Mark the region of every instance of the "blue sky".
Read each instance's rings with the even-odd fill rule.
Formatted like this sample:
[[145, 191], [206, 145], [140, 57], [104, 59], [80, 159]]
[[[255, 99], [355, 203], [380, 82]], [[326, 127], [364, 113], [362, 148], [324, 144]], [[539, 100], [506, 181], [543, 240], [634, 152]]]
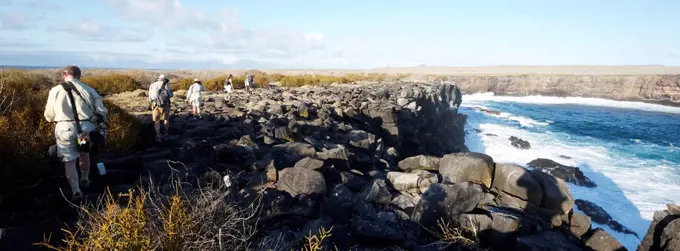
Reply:
[[253, 0], [249, 1], [165, 0], [73, 0], [67, 1], [39, 0], [0, 0], [0, 65], [58, 66], [72, 64], [93, 67], [139, 68], [362, 68], [428, 65], [451, 66], [524, 65], [680, 65], [680, 1], [642, 0], [577, 0], [549, 1], [545, 0], [441, 1], [428, 0], [318, 1], [305, 0], [277, 1]]

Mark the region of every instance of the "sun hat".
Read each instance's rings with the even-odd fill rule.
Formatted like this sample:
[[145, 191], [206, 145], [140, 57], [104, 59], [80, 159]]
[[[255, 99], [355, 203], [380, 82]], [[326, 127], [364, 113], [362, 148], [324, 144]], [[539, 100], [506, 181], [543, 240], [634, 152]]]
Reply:
[[165, 79], [167, 79], [165, 75], [164, 74], [160, 74], [158, 78], [158, 80]]
[[201, 81], [197, 78], [194, 78], [193, 82], [199, 82]]

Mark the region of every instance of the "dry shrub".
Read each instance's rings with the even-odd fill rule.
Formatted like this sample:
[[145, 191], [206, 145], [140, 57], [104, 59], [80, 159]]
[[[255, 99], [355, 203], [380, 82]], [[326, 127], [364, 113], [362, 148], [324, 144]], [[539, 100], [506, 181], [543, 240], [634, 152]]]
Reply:
[[333, 227], [327, 230], [322, 226], [319, 230], [318, 234], [314, 234], [310, 233], [309, 235], [305, 237], [305, 243], [303, 247], [302, 248], [303, 251], [320, 251], [325, 250], [326, 243], [324, 242], [327, 241], [332, 235], [332, 231]]
[[245, 208], [241, 208], [225, 199], [225, 187], [191, 188], [189, 184], [180, 182], [175, 178], [170, 187], [173, 193], [169, 194], [153, 185], [147, 188], [137, 188], [138, 192], [131, 191], [117, 198], [109, 193], [94, 207], [80, 207], [81, 216], [74, 230], [63, 230], [66, 234], [63, 244], [58, 246], [51, 245], [49, 237], [38, 244], [54, 250], [234, 250], [250, 250], [252, 240], [256, 233], [256, 213], [258, 209], [255, 205]]
[[170, 87], [173, 91], [184, 90], [188, 90], [189, 88], [193, 83], [193, 78], [183, 78], [175, 81], [171, 81], [170, 86]]
[[479, 247], [479, 241], [476, 229], [469, 229], [465, 227], [456, 225], [450, 222], [440, 218], [437, 222], [437, 229], [425, 229], [437, 238], [437, 242], [430, 244], [431, 245], [436, 245], [440, 247], [447, 247], [454, 244], [463, 246], [468, 248], [472, 250], [481, 250]]
[[109, 126], [107, 134], [107, 141], [106, 143], [107, 149], [125, 153], [132, 151], [138, 142], [141, 127], [140, 123], [135, 116], [131, 115], [121, 108], [113, 103], [105, 100], [104, 103], [108, 110], [108, 114], [107, 119]]
[[0, 174], [11, 176], [17, 175], [21, 176], [42, 172], [40, 162], [47, 154], [48, 147], [54, 143], [53, 126], [44, 119], [44, 106], [47, 96], [47, 90], [33, 90], [32, 86], [35, 79], [31, 74], [15, 71], [0, 73], [0, 84], [2, 91], [0, 95], [0, 100], [3, 100], [0, 109], [3, 113], [0, 116]]
[[395, 81], [406, 77], [407, 75], [402, 74], [392, 75], [384, 74], [371, 73], [367, 74], [347, 74], [338, 76], [330, 75], [299, 75], [281, 76], [279, 81], [283, 87], [298, 87], [306, 85], [313, 85], [337, 83], [352, 83], [362, 81]]
[[134, 90], [142, 87], [140, 83], [133, 78], [127, 75], [117, 74], [111, 74], [113, 75], [90, 76], [83, 77], [80, 81], [86, 84], [97, 90], [101, 95], [111, 94], [130, 91], [134, 91]]

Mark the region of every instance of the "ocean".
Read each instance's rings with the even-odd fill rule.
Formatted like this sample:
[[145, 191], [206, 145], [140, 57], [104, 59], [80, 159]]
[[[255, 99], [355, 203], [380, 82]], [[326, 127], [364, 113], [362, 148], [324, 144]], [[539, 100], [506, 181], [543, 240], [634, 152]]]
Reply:
[[[594, 202], [606, 210], [617, 221], [636, 232], [641, 238], [616, 232], [605, 226], [596, 224], [592, 227], [601, 227], [613, 235], [630, 250], [635, 250], [647, 231], [655, 211], [665, 209], [665, 203], [680, 203], [680, 125], [680, 107], [671, 107], [644, 103], [615, 101], [595, 98], [530, 96], [522, 97], [495, 96], [492, 92], [463, 95], [463, 102], [459, 111], [468, 115], [466, 130], [466, 144], [471, 151], [487, 153], [497, 162], [515, 163], [525, 167], [528, 162], [537, 158], [547, 158], [562, 164], [579, 167], [583, 173], [598, 185], [594, 189], [569, 184], [575, 198]], [[509, 136], [515, 136], [530, 142], [532, 149], [520, 150], [510, 145]], [[481, 111], [481, 109], [500, 111], [496, 114]]]

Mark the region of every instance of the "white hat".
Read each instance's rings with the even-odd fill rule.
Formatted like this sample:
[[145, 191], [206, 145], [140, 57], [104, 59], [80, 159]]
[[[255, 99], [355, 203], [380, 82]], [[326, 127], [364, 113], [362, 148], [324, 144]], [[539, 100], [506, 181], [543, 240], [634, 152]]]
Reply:
[[159, 80], [162, 79], [167, 79], [165, 75], [164, 74], [160, 74], [158, 78]]
[[199, 82], [201, 81], [197, 78], [194, 78], [193, 82]]

